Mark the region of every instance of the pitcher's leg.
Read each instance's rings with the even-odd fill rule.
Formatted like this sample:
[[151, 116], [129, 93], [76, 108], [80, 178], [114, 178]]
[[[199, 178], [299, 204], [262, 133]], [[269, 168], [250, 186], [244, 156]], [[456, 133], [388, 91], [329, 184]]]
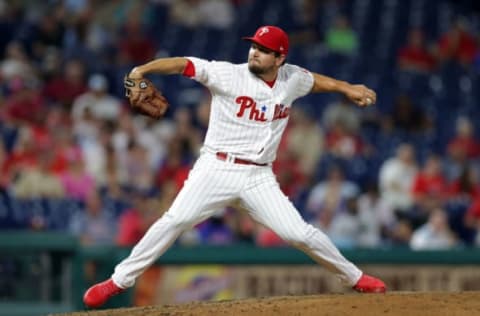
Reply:
[[232, 200], [238, 198], [238, 193], [244, 186], [247, 173], [249, 169], [241, 165], [236, 165], [219, 160], [213, 154], [202, 154], [189, 174], [188, 179], [167, 213], [152, 226], [132, 251], [130, 256], [117, 265], [114, 273], [110, 279], [91, 286], [85, 293], [83, 299], [86, 306], [93, 308], [100, 307], [113, 296], [119, 294], [127, 287], [132, 286], [139, 275], [161, 255], [165, 252], [183, 230], [205, 219]]
[[230, 193], [215, 181], [216, 172], [212, 165], [212, 161], [204, 157], [201, 161], [199, 160], [194, 168], [190, 173], [187, 181], [170, 208], [164, 215], [151, 226], [144, 236], [133, 249], [129, 256], [116, 266], [115, 270], [112, 276], [113, 281], [119, 286], [124, 288], [133, 286], [137, 277], [160, 256], [164, 253], [184, 230], [189, 228], [211, 216], [217, 209], [221, 208], [228, 199]]
[[324, 233], [305, 222], [293, 205], [283, 193], [280, 189], [272, 173], [260, 183], [252, 187], [242, 195], [242, 199], [250, 213], [255, 220], [276, 232], [280, 237], [289, 243], [305, 252], [317, 262], [321, 264], [328, 270], [333, 273], [346, 285], [351, 286], [355, 285], [362, 275], [362, 271], [344, 257]]
[[[111, 278], [120, 287], [125, 288], [133, 286], [137, 277], [170, 247], [177, 238], [185, 229], [189, 228], [190, 225], [179, 224], [171, 213], [168, 212], [151, 226], [143, 237], [132, 250], [129, 256], [117, 265]], [[200, 221], [204, 218], [199, 218], [198, 221]]]

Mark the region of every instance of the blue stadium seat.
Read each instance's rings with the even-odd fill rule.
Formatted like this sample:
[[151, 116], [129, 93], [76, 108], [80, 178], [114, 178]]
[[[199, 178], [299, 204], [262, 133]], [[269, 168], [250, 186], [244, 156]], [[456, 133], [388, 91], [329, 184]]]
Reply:
[[30, 216], [31, 214], [28, 207], [28, 203], [24, 200], [17, 199], [13, 197], [10, 197], [9, 202], [9, 206], [11, 211], [12, 219], [12, 220], [14, 224], [17, 228], [29, 228], [30, 226]]
[[113, 218], [118, 218], [125, 210], [131, 206], [128, 202], [121, 199], [116, 199], [106, 196], [102, 199], [104, 209], [106, 209], [109, 215]]
[[0, 228], [3, 229], [11, 229], [15, 228], [15, 225], [9, 204], [9, 197], [8, 193], [4, 192], [3, 191], [0, 195]]
[[5, 146], [5, 149], [10, 153], [14, 146], [18, 136], [18, 130], [15, 126], [11, 126], [2, 122], [0, 122], [0, 134], [2, 138], [2, 140]]
[[52, 230], [63, 231], [67, 231], [70, 224], [70, 221], [74, 214], [80, 212], [83, 208], [83, 203], [79, 201], [74, 200], [65, 198], [66, 199], [55, 199], [46, 199], [44, 202], [48, 211], [49, 219], [49, 228]]
[[450, 227], [465, 244], [469, 245], [473, 245], [476, 235], [476, 230], [468, 227], [466, 227], [464, 219], [469, 206], [471, 201], [467, 200], [459, 199], [454, 199], [446, 203], [445, 209], [447, 213]]

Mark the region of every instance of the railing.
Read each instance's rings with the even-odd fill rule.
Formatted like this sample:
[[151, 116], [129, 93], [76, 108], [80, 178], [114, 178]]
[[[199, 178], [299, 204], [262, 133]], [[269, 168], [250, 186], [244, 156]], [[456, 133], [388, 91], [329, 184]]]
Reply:
[[[27, 232], [0, 232], [0, 264], [13, 264], [16, 275], [9, 275], [8, 269], [1, 269], [0, 282], [13, 290], [9, 293], [0, 292], [5, 297], [0, 297], [0, 315], [43, 315], [47, 313], [63, 312], [83, 309], [82, 296], [85, 289], [93, 282], [109, 277], [117, 263], [129, 254], [130, 249], [115, 247], [81, 247], [75, 238], [63, 234]], [[209, 264], [232, 265], [310, 265], [314, 262], [302, 252], [292, 248], [260, 248], [250, 245], [233, 245], [231, 246], [217, 246], [171, 247], [156, 263], [162, 265]], [[341, 252], [350, 260], [361, 265], [450, 265], [454, 266], [469, 265], [478, 265], [480, 261], [480, 249], [466, 248], [447, 251], [428, 251], [416, 252], [405, 248], [400, 249], [369, 249], [347, 250]], [[107, 307], [127, 306], [132, 304], [132, 290], [128, 294], [114, 299]], [[86, 280], [85, 267], [86, 262], [93, 262], [95, 266], [95, 280]]]

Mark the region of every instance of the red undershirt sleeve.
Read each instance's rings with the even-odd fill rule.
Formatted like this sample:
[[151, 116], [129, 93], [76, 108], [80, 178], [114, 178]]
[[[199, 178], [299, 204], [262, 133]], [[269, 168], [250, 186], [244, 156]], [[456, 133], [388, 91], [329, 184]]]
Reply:
[[195, 76], [195, 68], [193, 63], [189, 60], [188, 59], [187, 64], [183, 72], [183, 76], [185, 76], [191, 78]]

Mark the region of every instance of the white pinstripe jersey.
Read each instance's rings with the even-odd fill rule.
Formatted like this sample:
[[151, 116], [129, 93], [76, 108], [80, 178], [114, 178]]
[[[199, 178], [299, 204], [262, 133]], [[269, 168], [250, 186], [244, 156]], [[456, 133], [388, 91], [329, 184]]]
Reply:
[[313, 75], [308, 71], [295, 65], [287, 64], [280, 67], [275, 83], [272, 87], [250, 72], [247, 63], [241, 64], [234, 64], [227, 62], [209, 61], [193, 57], [187, 57], [194, 64], [195, 72], [193, 79], [208, 87], [212, 95], [209, 125], [204, 145], [205, 149], [212, 152], [226, 152], [241, 158], [250, 160], [259, 163], [269, 163], [275, 160], [277, 149], [288, 120], [291, 105], [296, 99], [309, 93], [313, 85]]

